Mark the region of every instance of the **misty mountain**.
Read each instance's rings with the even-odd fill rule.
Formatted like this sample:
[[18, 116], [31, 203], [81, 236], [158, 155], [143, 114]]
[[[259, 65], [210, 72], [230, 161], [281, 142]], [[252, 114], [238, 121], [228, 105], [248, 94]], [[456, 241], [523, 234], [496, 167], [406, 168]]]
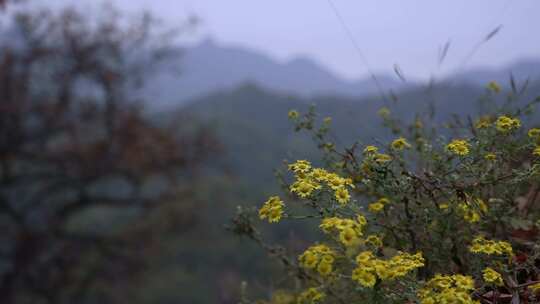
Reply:
[[482, 86], [491, 81], [495, 81], [503, 85], [508, 85], [510, 81], [510, 76], [512, 74], [518, 86], [523, 85], [528, 79], [531, 86], [540, 83], [540, 59], [524, 59], [508, 65], [498, 68], [478, 68], [459, 73], [458, 73], [449, 79], [454, 79], [461, 83], [467, 83]]
[[[182, 56], [170, 63], [167, 69], [157, 74], [147, 86], [145, 94], [150, 101], [159, 102], [157, 106], [172, 106], [185, 103], [189, 100], [198, 98], [216, 91], [230, 90], [246, 83], [251, 83], [263, 89], [306, 98], [317, 96], [336, 96], [354, 98], [378, 95], [378, 88], [370, 77], [353, 82], [339, 77], [317, 62], [306, 57], [299, 57], [287, 62], [279, 62], [260, 52], [242, 47], [232, 47], [220, 45], [211, 40], [205, 40], [199, 44], [185, 49]], [[509, 83], [510, 74], [512, 72], [519, 86], [529, 77], [531, 86], [540, 81], [540, 60], [522, 60], [498, 69], [479, 68], [458, 73], [442, 81], [463, 85], [485, 86], [489, 81], [496, 81], [504, 85]], [[396, 92], [419, 85], [413, 82], [403, 83], [396, 75], [376, 75], [386, 94], [390, 90]]]
[[[150, 83], [148, 93], [152, 100], [162, 100], [164, 104], [184, 102], [192, 98], [200, 97], [214, 91], [231, 89], [248, 82], [272, 91], [293, 94], [303, 97], [311, 97], [319, 95], [329, 95], [349, 97], [366, 96], [376, 94], [378, 89], [371, 78], [354, 81], [346, 80], [337, 76], [316, 62], [306, 57], [300, 57], [284, 63], [276, 61], [265, 55], [256, 51], [238, 47], [226, 47], [218, 45], [211, 40], [206, 40], [198, 45], [185, 49], [183, 56], [177, 62], [171, 63], [171, 69], [161, 74]], [[376, 75], [382, 87], [397, 89], [401, 88], [405, 85], [395, 77]]]

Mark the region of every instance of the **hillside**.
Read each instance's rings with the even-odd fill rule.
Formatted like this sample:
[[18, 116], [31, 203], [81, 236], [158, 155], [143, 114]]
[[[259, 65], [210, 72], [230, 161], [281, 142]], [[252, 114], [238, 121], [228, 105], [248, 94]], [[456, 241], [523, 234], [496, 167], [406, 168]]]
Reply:
[[[248, 84], [229, 91], [222, 91], [194, 100], [184, 108], [165, 114], [171, 118], [180, 113], [189, 113], [201, 119], [203, 123], [212, 125], [225, 147], [225, 154], [220, 164], [224, 165], [245, 182], [252, 184], [271, 184], [273, 177], [273, 169], [285, 159], [289, 160], [308, 157], [315, 160], [317, 153], [314, 144], [306, 134], [298, 134], [293, 131], [292, 125], [287, 118], [287, 112], [291, 109], [306, 111], [311, 104], [316, 105], [318, 114], [322, 117], [329, 116], [333, 118], [332, 129], [337, 145], [349, 145], [357, 140], [367, 143], [386, 138], [391, 134], [381, 128], [381, 120], [375, 113], [383, 106], [389, 106], [394, 114], [403, 119], [412, 119], [416, 113], [426, 113], [433, 102], [437, 110], [435, 116], [436, 121], [446, 120], [453, 115], [463, 115], [467, 113], [479, 113], [481, 109], [477, 99], [485, 92], [482, 87], [462, 86], [440, 86], [430, 89], [418, 88], [400, 92], [397, 102], [385, 103], [376, 98], [363, 98], [357, 99], [333, 97], [304, 98], [270, 92], [253, 85]], [[531, 88], [522, 98], [522, 102], [526, 102], [533, 96], [540, 93], [540, 87]], [[505, 95], [501, 93], [497, 98], [499, 105], [505, 101]]]

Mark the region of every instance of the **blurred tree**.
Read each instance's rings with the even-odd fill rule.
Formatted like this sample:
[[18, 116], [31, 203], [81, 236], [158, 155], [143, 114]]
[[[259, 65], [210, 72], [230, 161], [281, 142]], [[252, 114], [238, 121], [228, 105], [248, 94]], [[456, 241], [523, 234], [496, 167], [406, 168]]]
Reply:
[[[136, 93], [153, 68], [179, 53], [170, 46], [171, 33], [156, 33], [156, 21], [147, 14], [136, 20], [127, 22], [111, 9], [97, 19], [90, 19], [72, 8], [61, 12], [35, 11], [19, 12], [10, 16], [9, 27], [1, 32], [0, 69], [0, 231], [0, 303], [83, 303], [86, 295], [99, 286], [114, 286], [114, 282], [136, 273], [142, 265], [136, 258], [143, 256], [145, 246], [154, 239], [156, 228], [150, 224], [164, 221], [148, 220], [156, 210], [168, 210], [178, 199], [190, 197], [192, 179], [197, 173], [198, 164], [217, 146], [211, 135], [206, 129], [183, 131], [190, 120], [179, 122], [173, 128], [158, 126], [147, 118]], [[174, 224], [192, 225], [193, 216], [182, 211], [181, 216]]]

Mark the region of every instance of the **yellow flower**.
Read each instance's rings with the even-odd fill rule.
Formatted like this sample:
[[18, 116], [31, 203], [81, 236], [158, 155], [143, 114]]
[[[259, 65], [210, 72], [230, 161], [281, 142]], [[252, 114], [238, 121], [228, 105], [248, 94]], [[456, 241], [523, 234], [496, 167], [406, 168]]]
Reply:
[[375, 163], [376, 162], [380, 164], [380, 163], [384, 163], [388, 162], [392, 160], [392, 157], [386, 154], [378, 153], [374, 156]]
[[501, 87], [500, 86], [497, 82], [493, 81], [492, 81], [488, 83], [487, 88], [492, 91], [496, 93], [499, 93], [501, 91]]
[[384, 209], [384, 204], [383, 204], [379, 202], [374, 202], [376, 203], [369, 204], [368, 209], [372, 212], [376, 213], [379, 212]]
[[291, 119], [295, 119], [299, 117], [299, 112], [295, 110], [290, 110], [288, 113], [288, 118]]
[[306, 179], [300, 179], [291, 185], [290, 190], [292, 193], [296, 193], [299, 197], [304, 198], [310, 197], [314, 190], [319, 189], [320, 185], [317, 184], [310, 180]]
[[483, 270], [483, 278], [486, 282], [490, 283], [494, 283], [496, 285], [503, 285], [503, 282], [501, 274], [489, 267], [488, 267]]
[[533, 151], [533, 155], [536, 156], [540, 157], [540, 146], [537, 146]]
[[456, 287], [459, 290], [467, 291], [468, 290], [473, 290], [474, 288], [474, 281], [472, 277], [468, 276], [460, 275], [458, 274], [453, 277]]
[[540, 138], [540, 128], [533, 128], [528, 131], [528, 136], [533, 139], [537, 139]]
[[374, 264], [376, 274], [381, 280], [385, 280], [389, 278], [391, 276], [392, 272], [390, 268], [388, 266], [386, 261], [381, 260], [377, 260]]
[[360, 253], [359, 253], [356, 258], [356, 262], [361, 265], [363, 265], [367, 264], [370, 260], [374, 258], [374, 256], [372, 252], [370, 251], [364, 251]]
[[536, 293], [540, 292], [540, 283], [535, 283], [537, 284], [531, 285], [529, 287], [534, 293]]
[[375, 285], [376, 281], [376, 276], [371, 273], [362, 269], [363, 268], [357, 268], [353, 270], [352, 277], [353, 280], [356, 281], [361, 285], [365, 287], [371, 288]]
[[329, 263], [322, 261], [318, 264], [317, 270], [322, 276], [326, 276], [330, 274], [332, 271], [332, 263]]
[[464, 214], [464, 218], [467, 222], [471, 223], [475, 223], [479, 222], [481, 218], [479, 213], [475, 211], [469, 211]]
[[383, 209], [384, 209], [385, 204], [386, 204], [390, 203], [388, 199], [383, 197], [384, 198], [381, 198], [377, 201], [369, 205], [368, 208], [370, 211], [375, 212], [375, 213], [380, 211]]
[[330, 175], [328, 178], [327, 182], [328, 186], [332, 188], [334, 190], [336, 190], [344, 186], [343, 181], [339, 176], [335, 175]]
[[478, 236], [473, 239], [472, 244], [469, 248], [469, 251], [477, 254], [482, 253], [490, 255], [504, 255], [513, 256], [513, 250], [511, 244], [505, 241], [501, 241], [487, 240], [482, 236]]
[[[307, 269], [313, 269], [317, 268], [317, 270], [320, 274], [325, 275], [332, 271], [332, 265], [334, 261], [334, 252], [327, 246], [322, 244], [320, 245], [315, 245], [310, 247], [303, 253], [298, 257], [299, 265]], [[322, 267], [321, 264], [326, 264]]]
[[366, 239], [366, 243], [370, 244], [376, 247], [382, 247], [383, 244], [381, 238], [375, 235], [369, 235]]
[[383, 107], [379, 109], [378, 114], [380, 116], [383, 118], [387, 118], [389, 117], [391, 113], [389, 109], [387, 107]]
[[330, 117], [325, 117], [323, 120], [324, 124], [330, 124], [332, 122], [332, 118]]
[[471, 276], [455, 275], [443, 275], [437, 274], [425, 284], [423, 288], [419, 290], [417, 294], [420, 299], [422, 304], [458, 303], [467, 304], [475, 304], [479, 303], [472, 299], [470, 293], [474, 288], [474, 281]]
[[312, 287], [301, 293], [298, 298], [298, 303], [316, 303], [324, 299], [326, 295], [322, 292], [317, 289]]
[[470, 150], [470, 144], [465, 140], [457, 140], [457, 139], [450, 142], [447, 146], [447, 150], [453, 153], [454, 154], [461, 156], [465, 156], [469, 154]]
[[[352, 246], [358, 243], [359, 239], [363, 234], [362, 230], [365, 223], [363, 224], [357, 221], [350, 219], [346, 219], [335, 217], [330, 218], [325, 218], [319, 226], [324, 232], [328, 234], [334, 232], [338, 232], [339, 236], [340, 242], [347, 247]], [[363, 218], [360, 216], [356, 219]]]
[[[382, 280], [386, 280], [393, 279], [404, 276], [409, 272], [416, 268], [424, 266], [424, 259], [421, 253], [419, 253], [412, 255], [408, 253], [400, 252], [388, 260], [377, 259], [371, 251], [364, 251], [356, 256], [356, 262], [358, 266], [353, 273], [353, 280], [358, 281], [362, 286], [370, 287], [376, 278], [377, 277]], [[368, 274], [374, 275], [372, 279]]]
[[388, 199], [384, 197], [382, 198], [381, 198], [377, 201], [380, 203], [384, 204], [388, 204], [390, 202], [389, 199]]
[[318, 262], [318, 258], [316, 254], [312, 253], [307, 253], [304, 255], [303, 266], [306, 268], [310, 269], [315, 268]]
[[289, 165], [289, 170], [293, 171], [295, 173], [308, 173], [311, 169], [311, 164], [309, 161], [305, 160], [299, 160], [294, 163]]
[[348, 191], [345, 187], [339, 187], [335, 192], [335, 197], [339, 204], [343, 205], [347, 204], [350, 200], [350, 195]]
[[496, 160], [497, 157], [496, 154], [492, 153], [487, 153], [484, 157], [485, 159], [489, 161], [493, 161]]
[[369, 145], [365, 147], [363, 151], [364, 154], [374, 154], [378, 152], [378, 148], [377, 147], [372, 145]]
[[391, 143], [391, 147], [395, 150], [401, 150], [410, 148], [411, 146], [406, 140], [405, 138], [401, 137], [397, 139], [396, 139]]
[[506, 133], [519, 128], [521, 125], [521, 123], [519, 119], [506, 116], [503, 115], [498, 118], [496, 122], [496, 126], [497, 130], [503, 133]]
[[329, 254], [324, 254], [321, 258], [321, 263], [327, 263], [332, 264], [334, 261], [335, 260], [333, 256]]
[[282, 200], [277, 196], [272, 196], [266, 201], [259, 211], [259, 218], [261, 219], [265, 219], [267, 218], [270, 223], [277, 222], [280, 220], [283, 214], [283, 208], [284, 204]]
[[367, 224], [367, 220], [364, 215], [360, 214], [357, 217], [357, 222], [362, 226], [368, 225]]
[[327, 181], [328, 179], [329, 173], [325, 170], [321, 168], [314, 168], [309, 174], [310, 177], [315, 180], [319, 182]]
[[340, 232], [339, 237], [340, 240], [342, 244], [348, 247], [354, 245], [358, 239], [357, 237], [357, 233], [353, 228], [347, 227]]

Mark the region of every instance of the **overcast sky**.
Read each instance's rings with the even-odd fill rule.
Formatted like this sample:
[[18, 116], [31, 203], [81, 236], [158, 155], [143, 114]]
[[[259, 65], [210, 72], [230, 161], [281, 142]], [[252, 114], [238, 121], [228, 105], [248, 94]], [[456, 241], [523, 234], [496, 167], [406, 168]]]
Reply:
[[[332, 0], [352, 33], [367, 61], [374, 71], [391, 71], [394, 64], [398, 63], [405, 75], [425, 79], [432, 73], [442, 73], [461, 69], [465, 57], [492, 30], [502, 23], [503, 28], [493, 39], [482, 45], [464, 68], [483, 66], [497, 67], [524, 58], [540, 58], [540, 17], [540, 0]], [[204, 20], [196, 35], [200, 38], [210, 36], [223, 45], [242, 46], [263, 52], [280, 61], [288, 60], [297, 56], [309, 56], [344, 77], [360, 77], [366, 75], [367, 67], [345, 33], [328, 0], [112, 0], [119, 8], [131, 11], [148, 9], [171, 24], [179, 24], [186, 15], [194, 14]], [[439, 72], [437, 72], [437, 51], [448, 39], [452, 41], [447, 60]], [[89, 9], [97, 0], [54, 0], [54, 4], [67, 3], [82, 5]], [[51, 0], [35, 0], [42, 3], [51, 3]]]

